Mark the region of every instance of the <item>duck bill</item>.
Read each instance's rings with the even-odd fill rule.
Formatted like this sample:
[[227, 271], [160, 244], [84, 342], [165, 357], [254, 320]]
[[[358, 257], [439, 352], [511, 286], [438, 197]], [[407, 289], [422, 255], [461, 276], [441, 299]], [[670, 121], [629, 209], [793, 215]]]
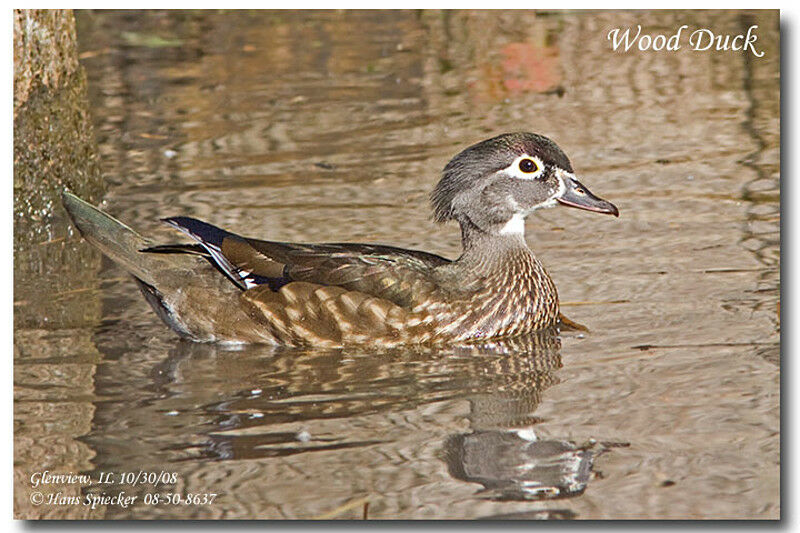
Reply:
[[562, 174], [561, 178], [564, 184], [564, 191], [555, 199], [560, 203], [567, 206], [605, 214], [610, 214], [619, 217], [619, 211], [615, 205], [605, 200], [594, 195], [583, 185], [578, 180], [571, 176]]

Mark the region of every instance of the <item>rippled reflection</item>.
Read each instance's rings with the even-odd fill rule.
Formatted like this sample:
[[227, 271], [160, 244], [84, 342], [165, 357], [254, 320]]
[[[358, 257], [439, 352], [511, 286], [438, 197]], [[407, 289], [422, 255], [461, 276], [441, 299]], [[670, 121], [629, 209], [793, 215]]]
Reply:
[[[100, 472], [143, 456], [155, 464], [166, 460], [178, 464], [249, 461], [303, 455], [303, 464], [313, 463], [312, 455], [335, 451], [345, 454], [350, 464], [361, 464], [360, 455], [369, 456], [376, 449], [391, 450], [399, 445], [395, 432], [410, 424], [444, 449], [452, 476], [465, 481], [478, 481], [495, 490], [500, 498], [528, 497], [579, 494], [588, 481], [592, 454], [560, 441], [534, 441], [535, 411], [546, 388], [557, 382], [556, 372], [561, 368], [560, 339], [555, 330], [527, 337], [470, 346], [373, 351], [356, 349], [310, 350], [251, 346], [232, 351], [217, 346], [178, 341], [163, 360], [150, 367], [151, 384], [143, 392], [120, 388], [122, 367], [105, 376], [102, 368], [98, 376], [98, 393], [103, 395], [103, 382], [109, 382], [108, 396], [145, 396], [132, 410], [127, 403], [109, 402], [100, 405], [95, 417], [96, 429], [86, 440], [98, 452], [97, 467]], [[451, 417], [404, 421], [393, 416], [415, 416], [429, 407], [460, 400], [468, 402], [469, 433], [440, 432], [452, 421]], [[229, 482], [239, 484], [264, 474], [257, 461], [247, 476]], [[115, 439], [121, 426], [133, 435], [150, 435], [145, 438]], [[377, 422], [362, 428], [359, 421], [377, 416]], [[565, 472], [570, 454], [580, 461]], [[554, 479], [554, 468], [572, 483]], [[418, 450], [406, 450], [410, 461], [417, 459]], [[188, 483], [186, 489], [200, 491], [204, 487]], [[512, 471], [520, 466], [527, 469], [519, 475]]]
[[496, 375], [505, 377], [488, 390], [469, 396], [470, 408], [469, 416], [471, 431], [450, 436], [445, 443], [446, 460], [450, 474], [457, 479], [482, 484], [481, 497], [499, 500], [532, 500], [549, 499], [579, 495], [584, 491], [590, 478], [594, 452], [566, 440], [538, 439], [534, 425], [538, 422], [533, 414], [542, 398], [543, 391], [556, 382], [554, 373], [561, 365], [559, 340], [545, 335], [539, 337], [526, 348], [527, 356], [522, 358], [513, 355], [501, 361]]
[[500, 500], [536, 500], [575, 496], [583, 493], [590, 479], [593, 459], [593, 452], [565, 440], [538, 440], [533, 429], [522, 429], [517, 431], [483, 430], [455, 436], [447, 442], [448, 465], [453, 476], [462, 480], [480, 483], [485, 487], [484, 497]]

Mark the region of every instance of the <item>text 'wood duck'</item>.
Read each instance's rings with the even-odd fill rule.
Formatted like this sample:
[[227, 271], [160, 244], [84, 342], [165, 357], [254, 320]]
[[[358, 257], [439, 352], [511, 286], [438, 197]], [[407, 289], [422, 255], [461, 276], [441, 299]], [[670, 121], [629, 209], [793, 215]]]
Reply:
[[475, 342], [487, 339], [521, 335], [555, 326], [560, 316], [556, 286], [524, 240], [524, 219], [535, 210], [560, 204], [618, 216], [616, 206], [595, 196], [575, 178], [570, 161], [557, 145], [546, 137], [530, 133], [509, 133], [486, 140], [463, 150], [444, 167], [443, 176], [431, 194], [435, 222], [456, 221], [461, 225], [463, 254], [454, 261], [425, 252], [371, 244], [298, 244], [249, 239], [189, 217], [170, 217], [164, 221], [195, 240], [195, 244], [157, 245], [70, 193], [63, 194], [64, 206], [85, 238], [136, 278], [148, 302], [173, 330], [194, 341], [267, 343], [285, 345], [338, 346], [352, 344], [398, 345], [408, 343]]

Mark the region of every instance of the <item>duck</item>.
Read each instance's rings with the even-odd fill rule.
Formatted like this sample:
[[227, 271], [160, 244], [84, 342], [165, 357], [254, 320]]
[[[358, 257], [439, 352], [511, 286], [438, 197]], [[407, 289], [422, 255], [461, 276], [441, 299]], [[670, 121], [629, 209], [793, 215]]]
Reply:
[[411, 344], [467, 344], [519, 336], [558, 327], [562, 319], [556, 285], [525, 240], [525, 219], [537, 210], [563, 206], [619, 217], [617, 206], [593, 194], [578, 179], [568, 158], [555, 142], [538, 133], [518, 132], [499, 135], [467, 147], [446, 164], [430, 196], [434, 223], [459, 223], [463, 252], [453, 260], [431, 253], [378, 244], [348, 243], [305, 244], [248, 238], [188, 216], [171, 216], [162, 221], [184, 234], [190, 242], [160, 245], [68, 191], [62, 194], [63, 205], [83, 237], [134, 277], [148, 303], [168, 326], [183, 338], [198, 342], [239, 343], [330, 347], [368, 344], [388, 347]]

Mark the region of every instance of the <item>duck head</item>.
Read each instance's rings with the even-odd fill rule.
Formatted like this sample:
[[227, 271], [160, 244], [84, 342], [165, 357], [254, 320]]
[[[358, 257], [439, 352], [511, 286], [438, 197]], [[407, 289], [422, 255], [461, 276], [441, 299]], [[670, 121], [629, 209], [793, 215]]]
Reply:
[[568, 158], [554, 142], [543, 136], [531, 133], [508, 133], [483, 141], [467, 148], [454, 157], [444, 168], [443, 176], [431, 194], [435, 221], [442, 223], [451, 220], [457, 220], [462, 226], [471, 225], [488, 234], [524, 233], [524, 219], [535, 210], [562, 205], [616, 216], [620, 213], [613, 204], [594, 195], [578, 181]]

